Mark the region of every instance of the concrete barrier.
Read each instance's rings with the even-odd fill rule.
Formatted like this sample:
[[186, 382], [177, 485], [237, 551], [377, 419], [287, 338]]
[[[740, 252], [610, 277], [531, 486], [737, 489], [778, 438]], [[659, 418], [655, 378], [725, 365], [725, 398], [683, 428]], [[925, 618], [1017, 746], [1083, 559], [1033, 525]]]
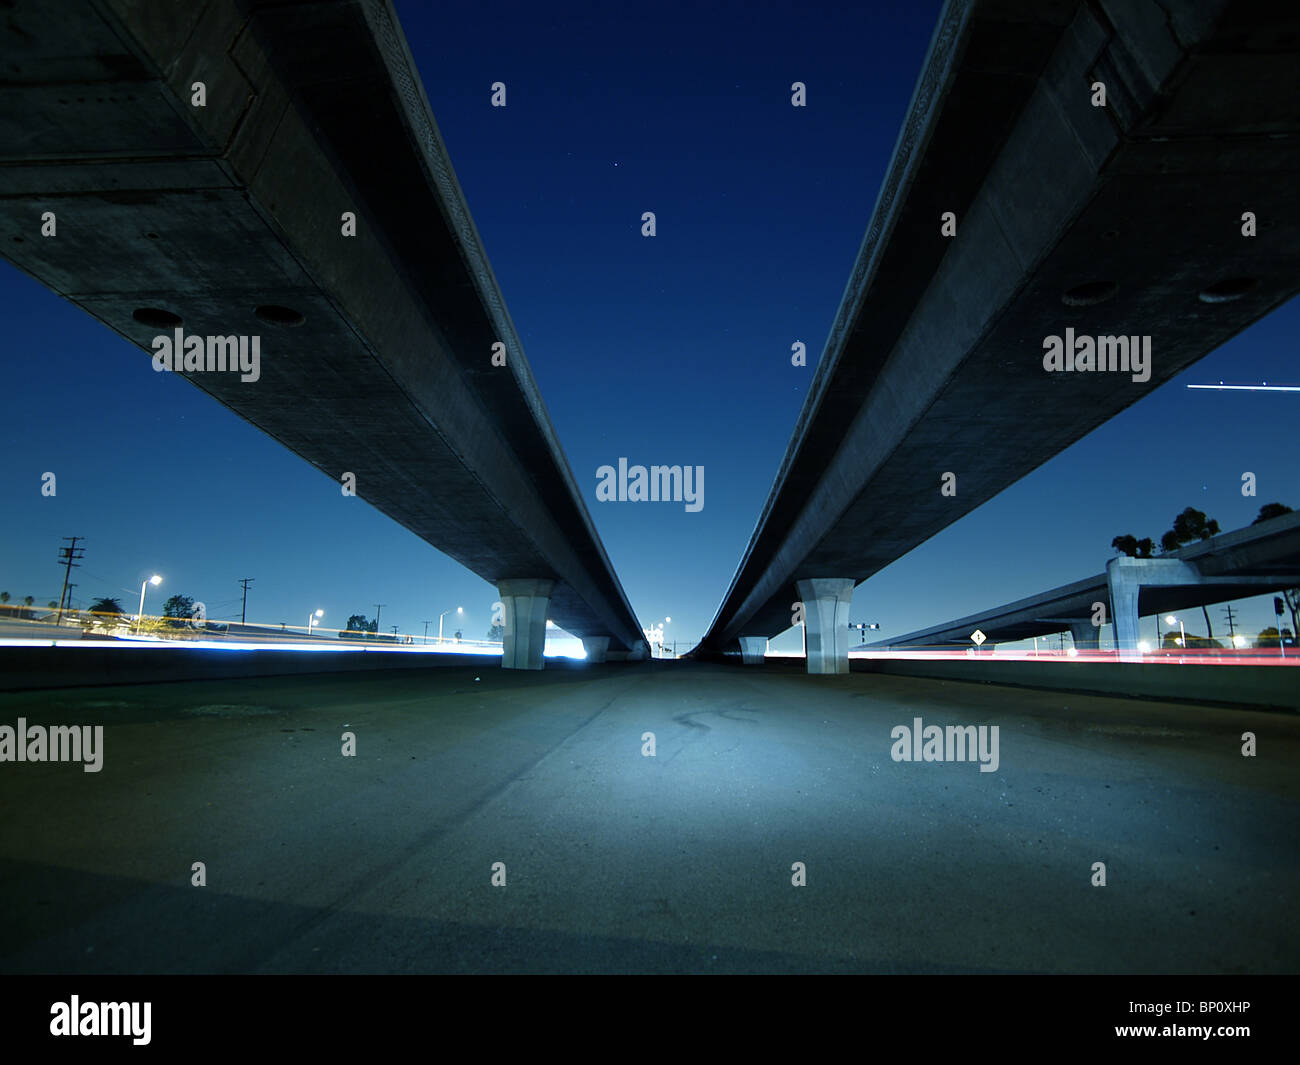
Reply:
[[1002, 685], [1126, 697], [1261, 709], [1300, 710], [1300, 667], [1244, 665], [1108, 663], [1073, 661], [1043, 661], [860, 659], [851, 660], [852, 671]]
[[[456, 666], [498, 670], [502, 667], [498, 656], [416, 652], [365, 648], [324, 651], [304, 651], [272, 648], [252, 650], [125, 644], [113, 647], [41, 646], [28, 647], [0, 646], [0, 691], [11, 691], [96, 686], [401, 669], [432, 669]], [[565, 659], [547, 659], [548, 668], [569, 662]]]

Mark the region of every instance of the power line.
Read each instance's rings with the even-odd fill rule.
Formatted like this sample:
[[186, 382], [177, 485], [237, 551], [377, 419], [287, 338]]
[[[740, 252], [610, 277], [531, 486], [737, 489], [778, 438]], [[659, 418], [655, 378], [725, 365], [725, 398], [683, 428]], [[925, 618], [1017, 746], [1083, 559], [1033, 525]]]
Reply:
[[[98, 581], [103, 585], [112, 586], [112, 579], [103, 576], [88, 570], [86, 575]], [[121, 586], [117, 586], [117, 590], [123, 593], [133, 593], [137, 590], [129, 587]]]

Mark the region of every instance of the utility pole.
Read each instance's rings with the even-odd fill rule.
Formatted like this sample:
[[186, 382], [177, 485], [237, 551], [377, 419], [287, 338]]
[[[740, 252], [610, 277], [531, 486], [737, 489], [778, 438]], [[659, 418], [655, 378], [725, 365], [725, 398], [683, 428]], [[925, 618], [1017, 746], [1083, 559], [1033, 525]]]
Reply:
[[65, 564], [65, 576], [63, 590], [61, 597], [59, 610], [56, 619], [56, 626], [61, 624], [64, 598], [68, 596], [68, 583], [70, 576], [70, 569], [80, 565], [78, 560], [84, 557], [84, 548], [77, 548], [78, 540], [84, 540], [84, 537], [65, 537], [62, 539], [70, 541], [69, 546], [60, 548], [60, 554], [59, 561]]
[[424, 628], [424, 639], [423, 641], [427, 646], [428, 627], [431, 623], [431, 622], [427, 620], [423, 622]]
[[1235, 639], [1235, 619], [1233, 607], [1230, 603], [1225, 609], [1226, 618], [1230, 633], [1230, 639]]
[[376, 626], [376, 632], [380, 631], [379, 626], [380, 613], [383, 606], [388, 604], [376, 603], [378, 604], [374, 604], [376, 608], [376, 616], [375, 620]]
[[248, 585], [255, 579], [251, 578], [237, 579], [243, 588], [243, 595], [241, 605], [241, 626], [246, 622], [246, 604]]

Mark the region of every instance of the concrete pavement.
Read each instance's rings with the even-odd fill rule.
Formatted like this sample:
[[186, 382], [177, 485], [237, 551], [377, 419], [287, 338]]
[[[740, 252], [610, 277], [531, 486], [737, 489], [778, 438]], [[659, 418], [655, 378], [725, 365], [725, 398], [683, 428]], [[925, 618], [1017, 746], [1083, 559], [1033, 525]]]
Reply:
[[[1300, 966], [1300, 934], [1293, 913], [1300, 876], [1300, 721], [1293, 716], [876, 675], [804, 677], [799, 663], [752, 672], [695, 663], [647, 663], [520, 675], [490, 667], [0, 694], [0, 724], [104, 724], [104, 769], [88, 774], [77, 764], [0, 762], [0, 906], [0, 972], [932, 972], [936, 971], [1293, 972]], [[919, 717], [929, 724], [999, 725], [1000, 767], [986, 774], [974, 763], [893, 762], [890, 731]], [[1256, 733], [1259, 755], [1242, 757], [1241, 732]], [[191, 887], [192, 862], [206, 862], [207, 887]], [[1090, 886], [1095, 861], [1107, 863], [1107, 887]], [[793, 862], [805, 862], [807, 887], [791, 886]], [[340, 755], [343, 732], [356, 735], [356, 757]], [[505, 862], [505, 887], [491, 886], [494, 862]], [[656, 756], [643, 757], [644, 732], [655, 733]]]

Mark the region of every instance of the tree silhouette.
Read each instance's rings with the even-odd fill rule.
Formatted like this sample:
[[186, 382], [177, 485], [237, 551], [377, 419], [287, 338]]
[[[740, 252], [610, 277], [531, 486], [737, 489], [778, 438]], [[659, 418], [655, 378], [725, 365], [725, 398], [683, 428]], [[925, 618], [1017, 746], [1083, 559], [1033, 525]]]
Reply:
[[121, 603], [115, 598], [107, 597], [101, 597], [93, 601], [89, 608], [89, 612], [96, 623], [107, 627], [119, 623], [125, 616]]
[[1258, 515], [1251, 524], [1257, 524], [1288, 513], [1292, 513], [1293, 509], [1279, 502], [1274, 502], [1262, 506]]
[[193, 598], [185, 595], [172, 595], [163, 605], [163, 616], [170, 618], [183, 618], [188, 619], [192, 616], [194, 603]]
[[1139, 540], [1131, 534], [1125, 534], [1114, 538], [1111, 545], [1115, 549], [1122, 554], [1139, 558], [1151, 558], [1154, 553], [1154, 542], [1150, 537]]
[[371, 621], [363, 614], [356, 614], [349, 617], [345, 630], [339, 631], [339, 639], [359, 636], [364, 639], [371, 638], [372, 634], [377, 634], [378, 628], [377, 619]]
[[1161, 551], [1169, 554], [1184, 545], [1198, 540], [1205, 541], [1219, 534], [1220, 529], [1216, 520], [1208, 519], [1204, 512], [1188, 506], [1174, 519], [1173, 527], [1161, 537]]
[[1276, 626], [1268, 626], [1261, 630], [1256, 643], [1257, 647], [1262, 648], [1279, 647], [1279, 639], [1286, 641], [1289, 645], [1292, 641], [1292, 630], [1284, 627], [1280, 634]]
[[167, 599], [163, 606], [163, 617], [168, 619], [165, 623], [169, 628], [180, 628], [193, 617], [194, 601], [192, 597], [176, 594]]
[[1203, 637], [1191, 632], [1186, 633], [1184, 643], [1184, 636], [1177, 628], [1167, 630], [1162, 637], [1162, 643], [1165, 649], [1211, 648], [1222, 649], [1224, 645], [1211, 637]]

